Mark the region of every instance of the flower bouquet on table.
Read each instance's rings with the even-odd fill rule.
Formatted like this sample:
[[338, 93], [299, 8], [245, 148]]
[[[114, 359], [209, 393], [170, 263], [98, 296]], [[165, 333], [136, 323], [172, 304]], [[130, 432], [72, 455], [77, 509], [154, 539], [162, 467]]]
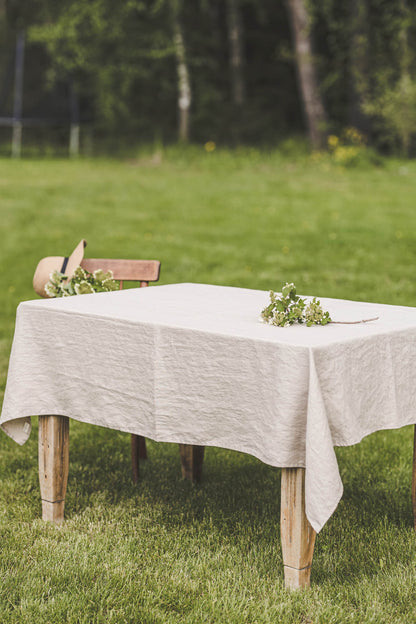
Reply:
[[100, 269], [90, 273], [78, 265], [70, 278], [56, 270], [51, 273], [49, 281], [45, 284], [45, 291], [49, 297], [62, 297], [118, 290], [119, 286], [116, 280], [114, 280], [112, 271], [105, 272]]
[[296, 294], [296, 286], [292, 283], [287, 283], [282, 287], [281, 298], [274, 291], [270, 291], [270, 303], [261, 313], [261, 321], [273, 325], [283, 327], [289, 326], [298, 323], [304, 323], [309, 327], [313, 325], [326, 325], [332, 321], [328, 312], [323, 310], [319, 301], [314, 297], [308, 304], [307, 301]]

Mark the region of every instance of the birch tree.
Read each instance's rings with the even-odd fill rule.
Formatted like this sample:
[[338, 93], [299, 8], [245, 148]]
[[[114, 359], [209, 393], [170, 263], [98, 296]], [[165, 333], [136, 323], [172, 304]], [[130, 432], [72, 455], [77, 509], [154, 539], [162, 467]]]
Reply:
[[369, 56], [368, 9], [367, 0], [352, 0], [349, 6], [351, 23], [350, 34], [349, 57], [349, 124], [354, 127], [367, 134], [369, 127], [369, 119], [365, 114], [363, 108], [364, 102], [368, 99], [369, 83], [368, 85], [369, 67]]
[[320, 149], [326, 146], [326, 115], [319, 89], [316, 69], [312, 49], [309, 14], [304, 0], [286, 0], [290, 22], [292, 30], [299, 87], [310, 142], [312, 149]]
[[239, 0], [227, 0], [227, 13], [228, 31], [229, 49], [230, 65], [231, 85], [232, 101], [236, 108], [241, 108], [245, 100], [245, 88], [243, 70], [243, 30]]
[[177, 75], [177, 83], [178, 131], [178, 139], [183, 142], [188, 142], [190, 137], [190, 112], [192, 100], [192, 95], [189, 70], [187, 62], [187, 58], [184, 34], [183, 28], [180, 17], [180, 6], [177, 0], [171, 0], [172, 21], [173, 29], [173, 38], [176, 61]]

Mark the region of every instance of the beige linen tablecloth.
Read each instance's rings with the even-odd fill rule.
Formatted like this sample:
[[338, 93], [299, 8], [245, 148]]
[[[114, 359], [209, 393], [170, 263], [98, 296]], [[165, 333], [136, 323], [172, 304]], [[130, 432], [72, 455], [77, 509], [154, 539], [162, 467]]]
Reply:
[[179, 284], [49, 300], [26, 301], [18, 307], [15, 333], [1, 418], [1, 428], [21, 445], [30, 435], [30, 415], [59, 414], [85, 422], [141, 435], [160, 441], [223, 447], [248, 453], [271, 465], [281, 467], [306, 467], [306, 514], [315, 531], [319, 531], [336, 508], [343, 491], [334, 446], [353, 445], [372, 432], [416, 423], [416, 309], [327, 299], [320, 300], [334, 320], [349, 321], [380, 317], [371, 323], [306, 328], [302, 325], [279, 328], [259, 323], [259, 314], [268, 301], [267, 292], [198, 284]]

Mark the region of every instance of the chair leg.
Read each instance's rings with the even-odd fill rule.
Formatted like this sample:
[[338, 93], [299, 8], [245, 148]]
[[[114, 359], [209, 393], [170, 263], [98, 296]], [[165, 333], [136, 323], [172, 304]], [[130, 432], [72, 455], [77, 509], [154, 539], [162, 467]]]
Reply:
[[193, 482], [199, 482], [201, 478], [205, 447], [201, 446], [184, 444], [179, 444], [181, 463], [182, 477]]
[[143, 436], [137, 436], [138, 440], [138, 449], [139, 459], [147, 459], [148, 457], [147, 453], [146, 440]]
[[414, 529], [416, 532], [416, 426], [415, 424], [414, 437], [413, 462], [412, 481], [412, 497], [413, 515]]
[[137, 483], [139, 478], [139, 459], [147, 459], [146, 441], [144, 437], [139, 435], [131, 434], [131, 447], [132, 469], [132, 478], [134, 483]]

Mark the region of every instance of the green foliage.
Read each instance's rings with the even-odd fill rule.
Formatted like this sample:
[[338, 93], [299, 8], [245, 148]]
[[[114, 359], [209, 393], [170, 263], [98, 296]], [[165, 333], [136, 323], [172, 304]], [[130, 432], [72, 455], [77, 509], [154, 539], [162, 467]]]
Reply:
[[261, 313], [261, 317], [266, 323], [277, 326], [286, 327], [298, 323], [305, 323], [309, 327], [313, 325], [327, 325], [331, 320], [328, 312], [324, 312], [318, 300], [314, 298], [307, 304], [306, 299], [303, 299], [296, 294], [296, 286], [292, 283], [287, 283], [283, 286], [280, 299], [273, 291], [270, 291], [270, 298], [271, 302]]
[[[27, 117], [67, 117], [67, 103], [64, 92], [70, 80], [80, 97], [82, 120], [89, 124], [90, 136], [108, 141], [107, 150], [113, 153], [116, 142], [128, 143], [133, 136], [146, 141], [161, 139], [169, 143], [177, 137], [177, 85], [172, 33], [171, 0], [132, 0], [115, 4], [107, 0], [66, 0], [57, 3], [52, 0], [15, 1], [7, 3], [9, 31], [2, 41], [7, 41], [8, 51], [0, 49], [0, 77], [4, 75], [4, 89], [9, 85], [7, 98], [0, 81], [0, 115], [11, 114], [12, 94], [7, 67], [13, 52], [15, 29], [25, 26], [27, 30], [24, 107]], [[243, 74], [247, 96], [242, 107], [235, 106], [231, 99], [229, 37], [226, 4], [219, 0], [180, 1], [177, 5], [184, 33], [192, 90], [191, 138], [199, 142], [271, 144], [291, 134], [304, 132], [302, 110], [295, 73], [295, 58], [285, 5], [268, 0], [258, 3], [251, 0], [242, 0], [238, 5], [243, 26]], [[317, 43], [317, 63], [332, 130], [350, 123], [351, 94], [348, 87], [351, 60], [349, 46], [353, 30], [351, 12], [345, 3], [329, 0], [322, 3], [313, 0], [307, 4], [313, 18], [313, 35]], [[399, 11], [388, 8], [388, 3], [371, 1], [376, 5], [370, 20], [377, 27], [369, 29], [369, 64], [374, 68], [386, 66], [386, 57], [396, 64], [397, 50], [392, 51], [391, 36], [398, 28], [398, 21], [390, 18]], [[48, 71], [39, 60], [40, 49], [48, 58]], [[50, 96], [59, 92], [59, 106], [55, 107]]]
[[367, 139], [357, 128], [351, 127], [347, 127], [341, 132], [339, 136], [333, 134], [328, 136], [328, 150], [327, 154], [320, 152], [312, 154], [312, 160], [317, 161], [329, 156], [330, 160], [336, 164], [345, 167], [358, 167], [363, 168], [376, 165], [377, 166], [382, 165], [383, 161], [382, 157], [367, 145]]
[[[242, 24], [243, 74], [246, 97], [243, 106], [235, 106], [231, 96], [230, 47], [226, 3], [222, 0], [131, 0], [120, 2], [105, 0], [32, 0], [10, 0], [0, 12], [0, 116], [12, 115], [12, 61], [16, 29], [26, 27], [28, 36], [26, 49], [24, 111], [27, 117], [67, 118], [68, 101], [65, 92], [69, 80], [79, 94], [82, 121], [88, 126], [88, 135], [112, 154], [116, 148], [130, 143], [133, 138], [147, 142], [154, 140], [170, 143], [177, 138], [177, 79], [172, 31], [172, 6], [177, 11], [183, 30], [192, 90], [191, 139], [200, 143], [214, 141], [219, 145], [244, 143], [270, 145], [293, 134], [306, 133], [296, 77], [292, 37], [285, 2], [241, 0], [238, 4]], [[333, 0], [309, 0], [306, 4], [312, 18], [312, 32], [321, 90], [328, 113], [328, 132], [339, 137], [341, 128], [353, 126], [368, 137], [371, 146], [392, 151], [400, 143], [403, 152], [411, 155], [415, 130], [415, 90], [412, 70], [416, 49], [416, 1], [356, 0], [350, 3]], [[347, 145], [336, 154], [343, 166], [364, 166], [375, 158], [369, 147], [365, 150]], [[40, 132], [39, 128], [25, 128], [24, 139]], [[56, 138], [61, 143], [68, 139], [65, 131]], [[50, 100], [58, 93], [59, 107]], [[89, 143], [83, 131], [80, 142]]]
[[112, 271], [104, 272], [100, 268], [91, 273], [78, 266], [70, 278], [58, 271], [53, 271], [48, 282], [45, 286], [45, 291], [49, 297], [62, 297], [85, 294], [113, 291], [118, 289], [118, 283], [114, 280]]
[[[65, 3], [58, 7], [55, 3], [48, 5], [49, 18], [41, 19], [29, 28], [29, 37], [32, 42], [41, 43], [47, 48], [52, 62], [49, 77], [50, 82], [66, 77], [74, 80], [81, 96], [88, 101], [97, 122], [113, 128], [141, 114], [150, 114], [149, 96], [144, 97], [151, 83], [152, 107], [161, 115], [156, 95], [157, 85], [163, 89], [166, 76], [172, 69], [173, 46], [169, 26], [169, 15], [163, 5], [150, 1], [132, 0], [128, 2], [114, 3], [107, 0], [92, 0], [88, 2], [78, 0]], [[171, 87], [173, 112], [174, 110], [174, 81]], [[156, 84], [161, 70], [165, 73], [162, 81]]]
[[[321, 80], [321, 87], [328, 107], [332, 134], [339, 136], [339, 128], [352, 125], [369, 137], [372, 145], [389, 152], [396, 151], [399, 143], [403, 154], [411, 154], [411, 139], [414, 132], [414, 109], [413, 70], [415, 54], [416, 6], [414, 0], [387, 2], [383, 0], [360, 0], [344, 3], [334, 0], [311, 0], [310, 5], [314, 20], [314, 29]], [[364, 153], [349, 157], [346, 152], [351, 150], [343, 150], [345, 159], [355, 166], [363, 160]]]
[[416, 80], [412, 79], [409, 74], [405, 74], [391, 87], [387, 86], [383, 89], [369, 101], [364, 104], [364, 109], [366, 113], [375, 117], [382, 128], [384, 136], [392, 143], [398, 140], [401, 147], [402, 154], [407, 157], [409, 154], [411, 139], [416, 133]]
[[[47, 79], [49, 88], [58, 81], [73, 80], [81, 99], [81, 114], [83, 119], [93, 124], [95, 138], [109, 137], [113, 140], [106, 150], [113, 152], [115, 141], [128, 143], [133, 136], [146, 140], [161, 139], [170, 142], [177, 137], [177, 81], [172, 34], [171, 3], [166, 0], [133, 0], [117, 3], [106, 0], [69, 0], [60, 3], [44, 0], [42, 10], [37, 11], [28, 28], [29, 42], [46, 47], [50, 58], [50, 67]], [[290, 37], [284, 6], [269, 0], [260, 7], [250, 0], [240, 4], [244, 26], [244, 50], [251, 50], [244, 60], [244, 77], [249, 95], [242, 110], [236, 110], [231, 100], [229, 74], [229, 48], [226, 15], [223, 5], [216, 0], [193, 2], [179, 2], [178, 8], [183, 26], [192, 87], [192, 139], [199, 141], [270, 143], [278, 137], [287, 135], [290, 129], [301, 131], [301, 111], [293, 68], [287, 61], [276, 63], [276, 42], [289, 47]], [[44, 75], [38, 79], [38, 87], [46, 88]], [[38, 72], [35, 66], [30, 73]]]

